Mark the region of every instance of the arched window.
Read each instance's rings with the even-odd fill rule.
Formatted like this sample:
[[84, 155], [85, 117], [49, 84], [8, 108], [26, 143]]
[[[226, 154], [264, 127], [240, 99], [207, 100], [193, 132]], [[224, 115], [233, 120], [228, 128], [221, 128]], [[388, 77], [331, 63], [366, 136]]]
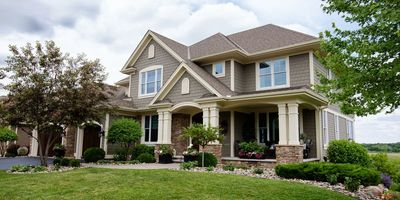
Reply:
[[189, 94], [189, 89], [190, 83], [188, 78], [184, 78], [182, 81], [181, 86], [182, 84], [181, 93], [182, 94]]
[[148, 49], [148, 58], [154, 58], [155, 54], [155, 48], [153, 44], [151, 44]]

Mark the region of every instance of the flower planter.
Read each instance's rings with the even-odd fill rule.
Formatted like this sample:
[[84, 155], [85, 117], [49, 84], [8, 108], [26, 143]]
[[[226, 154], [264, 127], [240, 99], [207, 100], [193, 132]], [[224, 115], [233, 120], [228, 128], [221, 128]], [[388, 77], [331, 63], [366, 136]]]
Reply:
[[264, 153], [250, 152], [239, 151], [239, 158], [248, 159], [264, 159], [265, 156]]
[[163, 154], [159, 155], [159, 163], [171, 163], [173, 162], [172, 157], [172, 155], [170, 154]]
[[184, 162], [186, 162], [197, 161], [198, 155], [184, 155]]

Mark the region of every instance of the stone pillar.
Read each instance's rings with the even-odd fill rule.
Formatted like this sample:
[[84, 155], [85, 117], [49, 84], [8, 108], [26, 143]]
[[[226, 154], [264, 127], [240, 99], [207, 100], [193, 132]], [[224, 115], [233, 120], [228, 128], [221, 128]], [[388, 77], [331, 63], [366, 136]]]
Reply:
[[163, 144], [171, 144], [171, 132], [172, 116], [171, 112], [167, 111], [164, 111], [163, 114], [163, 119], [164, 117], [163, 124]]
[[288, 144], [291, 145], [299, 145], [299, 116], [298, 109], [299, 105], [296, 103], [292, 103], [288, 104], [288, 109], [289, 113], [288, 115], [289, 123], [288, 121], [289, 127], [288, 136]]
[[214, 154], [216, 157], [218, 161], [218, 163], [221, 163], [222, 153], [222, 144], [208, 144], [210, 145], [206, 145], [204, 149], [200, 146], [200, 151], [201, 151]]
[[209, 118], [210, 122], [210, 126], [213, 127], [219, 127], [219, 108], [217, 107], [211, 107], [210, 110], [210, 118], [209, 116], [210, 120]]
[[276, 156], [277, 164], [294, 163], [304, 162], [303, 161], [303, 146], [301, 145], [277, 145], [276, 148]]
[[77, 130], [76, 127], [68, 127], [65, 138], [66, 138], [66, 145], [65, 143], [66, 151], [66, 157], [74, 157], [75, 150], [76, 138], [76, 134]]
[[287, 111], [286, 104], [282, 103], [284, 104], [278, 104], [279, 125], [279, 144], [282, 145], [286, 145], [288, 144], [287, 129]]
[[209, 107], [205, 107], [201, 110], [203, 111], [202, 113], [203, 121], [203, 125], [207, 127], [208, 127], [208, 126], [210, 123], [210, 111]]

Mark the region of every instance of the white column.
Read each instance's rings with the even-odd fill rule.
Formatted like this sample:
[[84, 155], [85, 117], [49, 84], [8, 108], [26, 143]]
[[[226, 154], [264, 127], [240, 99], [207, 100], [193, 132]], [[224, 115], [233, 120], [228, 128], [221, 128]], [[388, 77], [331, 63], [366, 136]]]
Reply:
[[157, 143], [160, 144], [164, 143], [163, 142], [164, 134], [163, 135], [164, 129], [164, 118], [163, 111], [159, 111], [158, 114], [158, 139]]
[[219, 108], [217, 107], [211, 107], [210, 110], [210, 126], [213, 127], [219, 127]]
[[286, 145], [288, 144], [287, 129], [287, 111], [286, 104], [278, 104], [279, 125], [279, 144], [282, 145]]
[[37, 156], [38, 154], [38, 142], [35, 138], [39, 139], [38, 138], [38, 133], [36, 129], [35, 128], [32, 132], [32, 136], [34, 137], [31, 138], [31, 142], [32, 146], [31, 144], [30, 156]]
[[65, 133], [61, 139], [61, 145], [64, 145], [65, 146], [67, 142], [66, 139], [68, 130], [69, 130], [68, 126], [65, 130]]
[[103, 149], [106, 153], [107, 156], [108, 139], [107, 141], [108, 134], [109, 128], [109, 126], [110, 116], [108, 112], [106, 115], [106, 116], [104, 128], [104, 140]]
[[163, 132], [163, 138], [164, 144], [171, 144], [171, 134], [172, 118], [171, 112], [167, 111], [166, 110], [163, 114], [164, 119], [163, 124], [164, 127]]
[[288, 106], [289, 118], [288, 116], [289, 122], [289, 130], [288, 132], [289, 138], [288, 144], [291, 145], [299, 145], [299, 116], [298, 109], [299, 105], [296, 103], [289, 103]]
[[316, 144], [317, 150], [316, 148], [317, 158], [320, 158], [318, 159], [322, 160], [322, 152], [321, 152], [323, 148], [323, 142], [322, 137], [323, 139], [322, 133], [323, 133], [322, 129], [321, 120], [321, 109], [316, 109], [315, 112], [315, 116], [316, 134]]
[[203, 116], [203, 125], [207, 127], [208, 127], [208, 126], [210, 123], [210, 109], [207, 107], [206, 107], [202, 109], [203, 113], [202, 118]]
[[78, 159], [80, 159], [82, 156], [83, 141], [84, 131], [83, 129], [78, 127], [77, 131], [76, 146], [75, 158]]
[[234, 157], [234, 153], [235, 131], [235, 116], [234, 111], [230, 111], [230, 157]]

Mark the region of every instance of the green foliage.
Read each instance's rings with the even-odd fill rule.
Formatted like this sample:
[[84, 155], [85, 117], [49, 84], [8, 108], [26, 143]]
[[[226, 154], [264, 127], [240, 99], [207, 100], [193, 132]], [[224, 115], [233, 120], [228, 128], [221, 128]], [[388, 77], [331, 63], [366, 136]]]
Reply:
[[375, 152], [383, 152], [392, 153], [390, 152], [396, 153], [400, 153], [400, 142], [396, 143], [392, 143], [382, 144], [378, 143], [374, 144], [363, 144], [363, 146], [367, 148], [368, 151]]
[[76, 159], [72, 159], [71, 161], [70, 159], [70, 166], [75, 168], [79, 168], [81, 165], [80, 160]]
[[164, 155], [168, 154], [171, 155], [173, 154], [173, 150], [171, 149], [170, 145], [165, 144], [161, 144], [158, 151], [157, 151], [159, 155]]
[[[198, 161], [199, 166], [205, 167], [209, 167], [210, 166], [214, 167], [216, 166], [218, 162], [217, 158], [213, 154], [205, 152], [201, 152], [198, 157], [197, 163]], [[204, 154], [204, 163], [202, 162], [203, 156]]]
[[290, 164], [278, 165], [275, 169], [276, 174], [281, 177], [285, 178], [294, 179], [294, 178], [306, 180], [314, 180], [319, 181], [328, 182], [327, 177], [330, 175], [336, 175], [338, 183], [344, 183], [345, 177], [349, 177], [355, 180], [360, 180], [362, 185], [367, 186], [372, 185], [376, 185], [380, 183], [381, 179], [380, 173], [375, 169], [363, 167], [358, 165], [350, 164], [319, 163], [315, 163], [307, 162], [308, 163]]
[[327, 153], [329, 162], [336, 163], [345, 163], [358, 164], [364, 166], [370, 166], [371, 162], [370, 158], [366, 149], [361, 145], [353, 141], [343, 140], [335, 140], [330, 142], [328, 148]]
[[46, 171], [47, 168], [43, 166], [35, 166], [33, 170], [33, 172], [41, 172]]
[[138, 161], [142, 163], [152, 163], [156, 162], [156, 161], [153, 154], [145, 153], [141, 154], [137, 157], [137, 159]]
[[351, 23], [356, 28], [346, 29], [342, 29], [333, 24], [333, 30], [321, 33], [322, 41], [321, 45], [322, 51], [321, 57], [322, 64], [332, 70], [336, 77], [331, 80], [324, 78], [322, 80], [323, 85], [317, 87], [318, 90], [326, 94], [332, 102], [340, 102], [341, 108], [345, 113], [352, 113], [362, 116], [369, 114], [374, 114], [387, 109], [387, 112], [393, 112], [400, 104], [400, 80], [398, 76], [400, 64], [400, 58], [398, 53], [400, 48], [399, 25], [400, 21], [399, 17], [400, 1], [387, 0], [371, 1], [335, 0], [324, 0], [323, 9], [327, 14], [339, 14], [347, 23]]
[[8, 145], [8, 146], [6, 150], [6, 157], [8, 153], [9, 156], [7, 157], [14, 157], [18, 155], [18, 148], [21, 147], [17, 144], [12, 144]]
[[205, 169], [210, 172], [213, 171], [214, 171], [214, 167], [210, 166]]
[[17, 134], [13, 131], [6, 127], [0, 127], [0, 142], [8, 142], [17, 140]]
[[360, 185], [360, 180], [351, 178], [352, 177], [345, 177], [344, 186], [345, 184], [345, 189], [353, 192], [358, 190], [358, 189]]
[[338, 182], [338, 176], [335, 174], [328, 174], [327, 177], [327, 182], [331, 184], [332, 185], [336, 185]]
[[66, 158], [62, 158], [60, 162], [60, 166], [65, 166], [66, 167], [70, 166], [71, 159]]
[[53, 160], [53, 165], [61, 165], [61, 162], [62, 158], [58, 158], [58, 157]]
[[264, 170], [260, 168], [254, 168], [253, 171], [254, 174], [263, 174], [264, 172]]
[[29, 149], [27, 147], [23, 146], [21, 148], [20, 146], [17, 150], [18, 157], [19, 156], [27, 156], [29, 151]]
[[28, 165], [15, 165], [11, 167], [10, 171], [13, 172], [28, 172], [32, 171], [35, 167], [36, 166]]
[[219, 134], [220, 133], [220, 129], [216, 127], [207, 126], [207, 127], [202, 124], [193, 123], [190, 127], [185, 127], [183, 130], [182, 138], [187, 139], [191, 138], [192, 140], [193, 145], [199, 145], [203, 147], [204, 148], [207, 144], [211, 142], [216, 141], [222, 142], [223, 138], [223, 135]]
[[223, 170], [228, 171], [234, 171], [235, 170], [235, 166], [231, 165], [232, 164], [228, 164], [223, 166]]
[[114, 143], [118, 143], [123, 145], [128, 148], [130, 145], [136, 142], [141, 138], [142, 134], [142, 132], [141, 125], [135, 120], [124, 118], [123, 118], [115, 120], [112, 124], [112, 125], [109, 130], [108, 135], [107, 137], [109, 142]]
[[105, 151], [103, 149], [96, 147], [93, 147], [86, 149], [84, 153], [84, 158], [85, 162], [97, 162], [99, 160], [104, 159], [105, 155]]
[[393, 163], [389, 161], [387, 154], [383, 153], [379, 153], [377, 154], [371, 155], [372, 162], [372, 166], [382, 173], [392, 176], [395, 176], [397, 172], [396, 167]]
[[[184, 170], [189, 170], [194, 168], [198, 166], [198, 162], [196, 161], [192, 161], [188, 162], [185, 162], [180, 164], [180, 168]], [[212, 167], [211, 165], [210, 167]]]
[[139, 144], [135, 146], [132, 151], [132, 159], [137, 159], [138, 156], [144, 153], [148, 153], [149, 154], [154, 155], [154, 150], [155, 150], [154, 146], [150, 146], [143, 144]]
[[113, 156], [113, 159], [116, 161], [124, 161], [128, 160], [129, 151], [128, 148], [123, 148], [125, 147], [117, 149]]
[[259, 144], [255, 141], [250, 141], [252, 142], [242, 142], [239, 144], [239, 148], [243, 151], [247, 153], [248, 152], [264, 153], [265, 148], [261, 145]]
[[396, 183], [392, 184], [392, 186], [390, 188], [390, 190], [400, 192], [400, 183]]

